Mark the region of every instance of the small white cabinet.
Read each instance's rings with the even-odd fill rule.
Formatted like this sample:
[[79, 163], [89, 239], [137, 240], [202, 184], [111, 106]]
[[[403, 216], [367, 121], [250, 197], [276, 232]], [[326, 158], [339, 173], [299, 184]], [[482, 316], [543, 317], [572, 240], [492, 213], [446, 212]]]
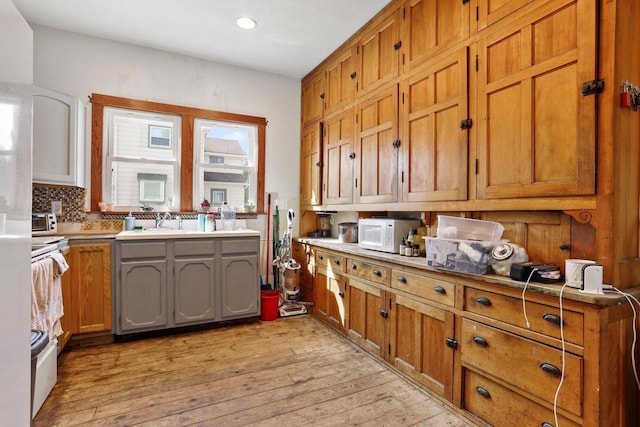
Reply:
[[41, 87], [34, 86], [33, 91], [33, 182], [79, 186], [84, 186], [84, 147], [85, 111], [84, 106], [79, 99]]

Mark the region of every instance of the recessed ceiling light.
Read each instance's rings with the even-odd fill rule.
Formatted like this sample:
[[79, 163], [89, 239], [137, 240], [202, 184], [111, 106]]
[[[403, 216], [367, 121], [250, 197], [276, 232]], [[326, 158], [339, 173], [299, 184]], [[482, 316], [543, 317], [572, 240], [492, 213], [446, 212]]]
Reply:
[[256, 24], [255, 20], [249, 17], [239, 17], [236, 22], [239, 27], [245, 29], [251, 29], [255, 28]]

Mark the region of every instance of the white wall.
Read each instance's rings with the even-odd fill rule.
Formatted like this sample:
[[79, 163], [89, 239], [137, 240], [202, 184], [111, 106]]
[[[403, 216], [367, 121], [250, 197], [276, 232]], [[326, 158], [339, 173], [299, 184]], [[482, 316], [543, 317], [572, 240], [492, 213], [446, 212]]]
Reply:
[[[30, 28], [10, 0], [0, 0], [0, 83], [0, 101], [4, 104], [12, 104], [16, 107], [13, 111], [20, 114], [21, 120], [13, 120], [0, 124], [1, 129], [10, 123], [14, 126], [8, 141], [0, 141], [0, 150], [4, 151], [0, 159], [0, 174], [2, 185], [15, 187], [0, 200], [0, 213], [6, 215], [6, 222], [0, 230], [0, 286], [2, 293], [0, 300], [0, 327], [2, 331], [0, 346], [0, 426], [28, 426], [30, 419], [29, 413], [30, 397], [30, 350], [29, 341], [30, 319], [30, 219], [31, 203], [30, 197], [24, 198], [24, 194], [30, 194], [31, 182], [31, 110], [29, 93], [33, 75], [33, 36]], [[3, 101], [2, 94], [9, 96]], [[23, 101], [14, 103], [17, 98]]]
[[97, 93], [265, 117], [268, 121], [266, 140], [266, 167], [265, 188], [267, 192], [278, 192], [280, 200], [297, 210], [299, 193], [300, 80], [226, 65], [161, 51], [72, 33], [34, 25], [34, 84], [78, 97], [85, 101], [91, 93]]

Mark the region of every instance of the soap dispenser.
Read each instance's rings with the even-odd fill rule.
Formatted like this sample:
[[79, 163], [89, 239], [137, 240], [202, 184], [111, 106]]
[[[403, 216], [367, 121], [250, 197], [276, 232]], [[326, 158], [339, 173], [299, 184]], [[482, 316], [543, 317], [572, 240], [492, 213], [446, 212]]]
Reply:
[[128, 231], [133, 231], [135, 227], [135, 218], [130, 211], [128, 215], [128, 216], [125, 217], [125, 230]]

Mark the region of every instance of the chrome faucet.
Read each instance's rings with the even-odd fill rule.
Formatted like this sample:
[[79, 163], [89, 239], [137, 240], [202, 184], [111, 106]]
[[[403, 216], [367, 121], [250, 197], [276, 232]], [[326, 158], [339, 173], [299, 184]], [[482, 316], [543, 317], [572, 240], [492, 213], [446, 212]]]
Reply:
[[164, 214], [161, 218], [159, 213], [158, 213], [155, 220], [156, 225], [155, 226], [156, 228], [160, 228], [164, 222], [164, 221], [171, 220], [171, 213], [167, 211]]
[[180, 215], [176, 215], [175, 219], [177, 220], [178, 224], [178, 228], [179, 230], [183, 230], [183, 219]]

